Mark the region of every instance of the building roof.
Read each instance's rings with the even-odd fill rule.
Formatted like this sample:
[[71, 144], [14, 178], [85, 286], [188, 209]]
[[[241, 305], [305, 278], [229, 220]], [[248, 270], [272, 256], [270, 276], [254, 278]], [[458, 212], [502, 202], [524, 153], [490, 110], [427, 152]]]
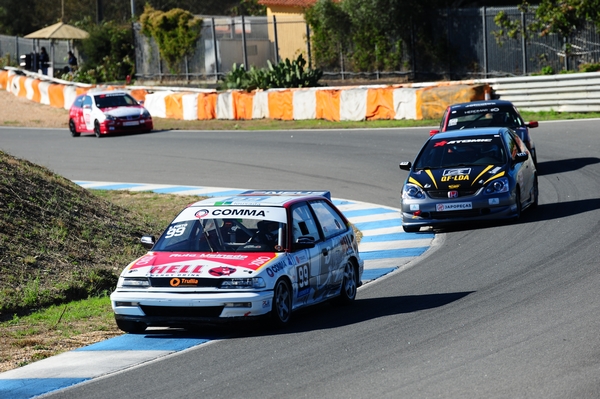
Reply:
[[258, 3], [262, 5], [269, 6], [276, 6], [295, 7], [302, 8], [309, 7], [315, 4], [318, 0], [259, 0]]

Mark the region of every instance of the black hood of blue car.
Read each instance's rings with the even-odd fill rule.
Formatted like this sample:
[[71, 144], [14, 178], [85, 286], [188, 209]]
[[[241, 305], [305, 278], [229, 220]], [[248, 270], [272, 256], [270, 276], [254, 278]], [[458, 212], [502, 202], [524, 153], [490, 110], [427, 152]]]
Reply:
[[505, 176], [507, 174], [504, 166], [492, 165], [473, 165], [466, 166], [432, 169], [424, 169], [411, 172], [408, 178], [408, 182], [416, 184], [426, 191], [435, 190], [477, 190], [486, 185], [493, 180]]

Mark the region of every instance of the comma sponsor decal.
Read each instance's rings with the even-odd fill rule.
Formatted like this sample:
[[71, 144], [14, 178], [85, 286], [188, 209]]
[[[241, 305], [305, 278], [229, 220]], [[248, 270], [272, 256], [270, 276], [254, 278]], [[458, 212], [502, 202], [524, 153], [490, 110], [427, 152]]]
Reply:
[[274, 276], [285, 268], [285, 264], [282, 262], [280, 262], [272, 266], [266, 268], [266, 270], [267, 274], [271, 277], [275, 277]]
[[200, 219], [208, 215], [209, 213], [210, 212], [206, 209], [201, 209], [195, 213], [195, 217]]

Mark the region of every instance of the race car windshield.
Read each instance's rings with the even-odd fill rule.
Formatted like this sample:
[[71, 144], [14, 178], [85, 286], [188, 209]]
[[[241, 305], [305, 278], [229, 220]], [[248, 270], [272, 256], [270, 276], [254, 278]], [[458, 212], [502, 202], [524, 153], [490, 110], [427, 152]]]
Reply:
[[415, 162], [415, 169], [420, 170], [464, 166], [487, 165], [504, 165], [507, 161], [506, 152], [504, 148], [502, 140], [498, 135], [486, 137], [466, 137], [454, 140], [441, 139], [429, 141]]
[[94, 96], [94, 99], [98, 108], [109, 108], [123, 106], [127, 106], [138, 105], [137, 101], [132, 97], [126, 94], [124, 95], [98, 95]]
[[489, 107], [491, 108], [469, 109], [465, 111], [454, 111], [451, 115], [448, 121], [448, 125], [445, 131], [458, 130], [462, 130], [471, 128], [492, 127], [506, 127], [513, 128], [524, 124], [514, 110], [508, 107]]
[[279, 252], [284, 250], [285, 242], [286, 224], [270, 220], [236, 218], [232, 219], [222, 218], [203, 218], [172, 223], [165, 231], [153, 248], [153, 251], [184, 252]]

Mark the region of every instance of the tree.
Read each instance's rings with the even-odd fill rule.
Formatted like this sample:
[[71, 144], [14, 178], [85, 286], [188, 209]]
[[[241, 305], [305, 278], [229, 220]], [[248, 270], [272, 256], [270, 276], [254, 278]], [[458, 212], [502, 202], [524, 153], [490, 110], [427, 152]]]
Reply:
[[140, 18], [143, 33], [154, 38], [158, 46], [161, 57], [166, 61], [171, 72], [175, 74], [177, 66], [185, 56], [193, 53], [200, 37], [203, 19], [195, 18], [190, 12], [177, 8], [172, 9], [166, 12], [159, 11], [147, 5], [143, 13]]
[[576, 33], [584, 28], [587, 23], [594, 23], [596, 28], [600, 30], [600, 0], [542, 0], [538, 6], [532, 6], [525, 1], [517, 7], [523, 13], [534, 13], [534, 20], [524, 27], [519, 20], [511, 20], [504, 11], [499, 12], [494, 19], [497, 26], [502, 28], [494, 34], [501, 45], [505, 39], [517, 39], [521, 36], [528, 40], [532, 40], [536, 37], [542, 37], [556, 33], [565, 39], [564, 47], [554, 51], [563, 52], [567, 58], [572, 52], [572, 38]]

